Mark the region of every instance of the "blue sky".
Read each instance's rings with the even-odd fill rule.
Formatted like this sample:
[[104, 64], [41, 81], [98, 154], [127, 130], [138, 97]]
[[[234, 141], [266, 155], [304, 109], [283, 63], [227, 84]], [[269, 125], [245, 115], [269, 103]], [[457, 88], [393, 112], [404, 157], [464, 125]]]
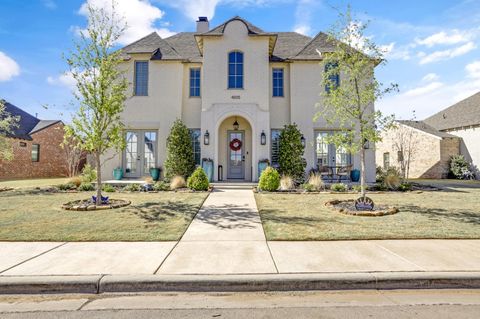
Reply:
[[[377, 71], [378, 78], [384, 83], [393, 82], [400, 84], [400, 93], [388, 96], [376, 104], [385, 113], [394, 113], [400, 118], [410, 118], [414, 109], [419, 120], [480, 90], [480, 0], [448, 1], [437, 0], [395, 1], [367, 0], [349, 1], [303, 0], [299, 1], [279, 0], [198, 0], [194, 1], [178, 0], [117, 0], [119, 12], [124, 15], [129, 26], [121, 44], [129, 43], [155, 30], [163, 37], [179, 32], [195, 30], [195, 17], [206, 15], [214, 26], [238, 14], [266, 31], [297, 31], [313, 37], [318, 31], [327, 31], [336, 18], [334, 7], [344, 10], [349, 2], [358, 19], [371, 21], [366, 35], [389, 50], [387, 57], [389, 63]], [[0, 0], [0, 97], [5, 99], [44, 119], [68, 118], [72, 111], [71, 78], [65, 74], [66, 66], [61, 54], [67, 53], [78, 29], [86, 26], [86, 20], [83, 8], [87, 0], [4, 0]], [[111, 0], [88, 0], [95, 5], [103, 5]]]

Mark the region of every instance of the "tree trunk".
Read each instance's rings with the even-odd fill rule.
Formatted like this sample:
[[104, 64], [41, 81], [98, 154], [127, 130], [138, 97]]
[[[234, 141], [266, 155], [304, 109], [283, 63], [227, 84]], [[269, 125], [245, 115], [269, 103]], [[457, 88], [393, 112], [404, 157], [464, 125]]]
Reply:
[[365, 149], [363, 146], [360, 153], [361, 167], [361, 194], [362, 198], [365, 198], [366, 196], [366, 177], [365, 166], [366, 168], [365, 161]]
[[100, 160], [100, 155], [99, 153], [95, 153], [95, 160], [97, 175], [97, 192], [96, 205], [101, 205], [101, 192], [102, 188], [101, 179]]

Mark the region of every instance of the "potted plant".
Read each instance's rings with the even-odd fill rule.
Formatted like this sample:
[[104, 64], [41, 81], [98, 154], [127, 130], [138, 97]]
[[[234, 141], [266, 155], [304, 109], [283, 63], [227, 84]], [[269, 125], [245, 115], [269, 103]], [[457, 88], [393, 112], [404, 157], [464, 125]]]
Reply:
[[123, 169], [120, 167], [118, 167], [113, 169], [113, 176], [115, 180], [121, 180], [123, 177]]
[[161, 168], [159, 167], [151, 167], [149, 170], [151, 176], [154, 181], [158, 181], [160, 178]]

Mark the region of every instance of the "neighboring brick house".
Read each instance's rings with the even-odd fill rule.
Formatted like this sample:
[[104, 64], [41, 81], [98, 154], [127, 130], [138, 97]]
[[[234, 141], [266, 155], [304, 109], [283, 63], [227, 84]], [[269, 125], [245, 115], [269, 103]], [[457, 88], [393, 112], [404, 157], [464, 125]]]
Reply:
[[408, 149], [410, 149], [412, 154], [409, 167], [408, 178], [446, 178], [449, 171], [449, 161], [452, 155], [456, 155], [460, 153], [460, 146], [461, 138], [448, 133], [439, 131], [422, 121], [396, 121], [397, 127], [384, 132], [382, 137], [383, 141], [376, 144], [376, 163], [384, 168], [393, 167], [401, 168], [402, 161], [408, 161]]
[[477, 179], [480, 179], [480, 92], [475, 94], [437, 113], [426, 119], [425, 122], [442, 132], [446, 132], [461, 138], [460, 153], [464, 156], [467, 161], [471, 163]]
[[17, 126], [11, 133], [7, 135], [11, 141], [13, 149], [13, 161], [0, 160], [0, 179], [51, 177], [67, 176], [67, 171], [64, 151], [60, 145], [63, 141], [64, 131], [63, 129], [64, 125], [61, 120], [41, 120], [31, 115], [17, 107], [5, 101], [6, 111], [13, 116], [18, 116], [20, 120]]

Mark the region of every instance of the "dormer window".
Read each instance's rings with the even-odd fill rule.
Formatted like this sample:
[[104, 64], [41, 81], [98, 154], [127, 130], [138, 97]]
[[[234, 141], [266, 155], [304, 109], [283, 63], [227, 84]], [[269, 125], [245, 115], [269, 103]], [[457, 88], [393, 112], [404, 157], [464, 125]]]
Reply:
[[238, 51], [233, 51], [228, 54], [228, 89], [243, 89], [243, 53]]

